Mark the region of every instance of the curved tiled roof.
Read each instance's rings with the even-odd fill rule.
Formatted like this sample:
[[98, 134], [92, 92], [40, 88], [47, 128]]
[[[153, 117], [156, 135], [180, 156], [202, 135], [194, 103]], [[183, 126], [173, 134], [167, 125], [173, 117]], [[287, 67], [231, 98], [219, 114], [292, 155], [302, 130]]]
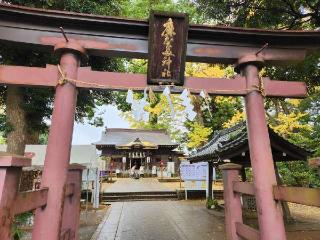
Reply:
[[136, 148], [151, 149], [158, 149], [158, 146], [156, 144], [146, 141], [141, 141], [138, 137], [137, 139], [126, 144], [122, 145], [117, 145], [116, 148], [119, 149], [127, 149]]
[[160, 146], [172, 146], [176, 147], [179, 144], [173, 143], [168, 134], [165, 130], [156, 130], [134, 129], [111, 128], [107, 128], [102, 134], [100, 141], [92, 144], [99, 146], [123, 146], [135, 141], [137, 139], [142, 142], [147, 142], [150, 144]]
[[[192, 162], [205, 161], [216, 161], [238, 157], [240, 156], [242, 152], [245, 152], [249, 150], [248, 141], [247, 128], [245, 122], [241, 122], [233, 127], [214, 132], [212, 139], [205, 145], [197, 150], [196, 153], [190, 155], [188, 159]], [[269, 127], [268, 127], [271, 145], [272, 149], [283, 152], [289, 155], [287, 159], [294, 160], [306, 160], [307, 156], [312, 153], [298, 146], [291, 143], [283, 138], [277, 134]]]

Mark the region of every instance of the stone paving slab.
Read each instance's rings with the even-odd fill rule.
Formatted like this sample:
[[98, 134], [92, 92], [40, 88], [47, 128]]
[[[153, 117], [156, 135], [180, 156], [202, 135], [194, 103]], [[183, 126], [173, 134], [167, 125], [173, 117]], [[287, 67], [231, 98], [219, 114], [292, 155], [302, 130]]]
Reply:
[[118, 178], [116, 182], [111, 184], [103, 184], [102, 187], [102, 191], [107, 193], [110, 192], [141, 192], [162, 191], [172, 191], [172, 189], [167, 187], [163, 184], [159, 183], [157, 179], [153, 178], [142, 178], [138, 179], [126, 178]]
[[158, 201], [154, 202], [121, 202], [113, 203], [107, 217], [98, 229], [98, 232], [92, 240], [177, 240], [222, 240], [225, 238], [224, 233], [224, 222], [223, 218], [219, 218], [209, 213], [205, 207], [203, 202], [193, 201]]

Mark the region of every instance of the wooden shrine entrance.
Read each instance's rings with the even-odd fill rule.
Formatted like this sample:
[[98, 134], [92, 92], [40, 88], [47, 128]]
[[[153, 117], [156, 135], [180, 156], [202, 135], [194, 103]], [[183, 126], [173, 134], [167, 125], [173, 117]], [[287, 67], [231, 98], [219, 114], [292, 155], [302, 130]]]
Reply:
[[[0, 66], [0, 84], [12, 85], [55, 87], [55, 101], [43, 174], [41, 191], [24, 194], [24, 201], [17, 191], [20, 170], [29, 160], [15, 156], [0, 156], [0, 216], [1, 222], [0, 239], [9, 240], [12, 221], [14, 214], [37, 208], [32, 239], [39, 240], [77, 239], [78, 214], [76, 197], [65, 201], [66, 196], [76, 193], [75, 182], [70, 186], [67, 176], [77, 94], [77, 88], [98, 88], [120, 90], [134, 89], [141, 90], [149, 87], [156, 91], [161, 91], [169, 85], [172, 92], [180, 92], [187, 87], [191, 93], [198, 93], [203, 89], [209, 94], [235, 96], [243, 96], [245, 100], [251, 161], [254, 178], [253, 186], [249, 189], [245, 186], [228, 181], [227, 191], [226, 222], [228, 239], [240, 239], [240, 236], [247, 239], [278, 240], [286, 239], [280, 205], [277, 200], [288, 200], [288, 194], [284, 191], [273, 192], [276, 181], [264, 109], [264, 97], [288, 97], [301, 98], [307, 95], [306, 85], [302, 82], [277, 81], [259, 77], [259, 70], [265, 64], [274, 65], [303, 60], [307, 53], [320, 47], [320, 32], [307, 31], [273, 31], [250, 29], [188, 25], [187, 17], [182, 14], [173, 14], [154, 13], [149, 22], [26, 8], [10, 5], [0, 5], [0, 42], [22, 45], [43, 51], [52, 51], [60, 57], [59, 66], [48, 65], [44, 68], [13, 66]], [[94, 55], [114, 57], [149, 58], [148, 75], [93, 71], [88, 67], [80, 67], [80, 61], [88, 55]], [[184, 77], [184, 60], [200, 62], [235, 64], [237, 72], [241, 73], [233, 79], [223, 79]], [[255, 195], [257, 202], [259, 226], [259, 232], [243, 224], [240, 212], [232, 209], [239, 209], [238, 193], [249, 191]], [[233, 166], [223, 170], [230, 170], [229, 179], [236, 179]], [[60, 25], [65, 29], [61, 34]], [[263, 47], [267, 42], [268, 48]]]

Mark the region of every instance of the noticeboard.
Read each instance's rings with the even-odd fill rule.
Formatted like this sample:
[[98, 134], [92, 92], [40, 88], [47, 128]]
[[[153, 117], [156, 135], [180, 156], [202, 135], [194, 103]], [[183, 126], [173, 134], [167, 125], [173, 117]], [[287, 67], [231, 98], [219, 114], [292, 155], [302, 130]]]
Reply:
[[188, 163], [182, 163], [180, 166], [180, 171], [181, 179], [186, 181], [187, 180], [199, 180], [199, 181], [208, 179], [207, 178], [208, 170], [208, 163], [206, 162], [203, 162], [199, 163], [192, 164]]
[[[180, 168], [180, 175], [182, 180], [184, 180], [185, 192], [185, 197], [187, 200], [187, 192], [190, 190], [206, 190], [206, 194], [207, 198], [209, 196], [208, 187], [209, 178], [208, 173], [208, 162], [203, 162], [191, 164], [188, 162], [186, 163], [181, 163]], [[212, 181], [216, 178], [215, 168], [213, 168], [213, 173], [212, 171], [213, 176]]]
[[186, 181], [185, 182], [185, 189], [190, 190], [207, 190], [207, 182], [204, 180], [200, 181], [196, 180], [188, 180]]

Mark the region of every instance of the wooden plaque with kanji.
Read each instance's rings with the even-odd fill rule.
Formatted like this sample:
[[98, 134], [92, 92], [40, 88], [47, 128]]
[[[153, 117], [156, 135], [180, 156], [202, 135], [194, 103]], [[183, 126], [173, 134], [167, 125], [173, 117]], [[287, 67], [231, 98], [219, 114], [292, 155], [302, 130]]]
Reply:
[[188, 29], [188, 16], [185, 14], [172, 14], [157, 12], [152, 12], [149, 21], [149, 42], [148, 75], [148, 84], [168, 84], [183, 85], [184, 81], [184, 76], [186, 52], [186, 45]]

